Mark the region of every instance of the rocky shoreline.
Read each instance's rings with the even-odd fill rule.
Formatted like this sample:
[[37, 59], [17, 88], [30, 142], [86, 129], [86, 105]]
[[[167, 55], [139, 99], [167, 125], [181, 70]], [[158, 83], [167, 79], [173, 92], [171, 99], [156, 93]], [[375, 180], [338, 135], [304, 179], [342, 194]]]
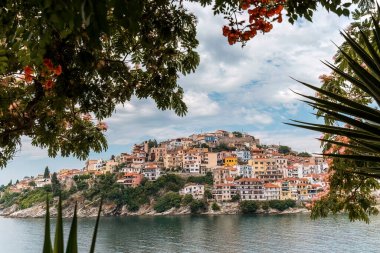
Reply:
[[[101, 216], [154, 216], [177, 215], [191, 215], [190, 207], [172, 208], [162, 213], [158, 213], [153, 209], [153, 205], [144, 205], [136, 212], [129, 212], [126, 206], [119, 207], [114, 203], [103, 203]], [[16, 204], [7, 208], [0, 209], [0, 216], [12, 218], [41, 218], [45, 216], [45, 202], [41, 202], [29, 208], [21, 209]], [[220, 209], [219, 211], [213, 211], [210, 204], [207, 211], [199, 214], [202, 215], [215, 215], [236, 214], [240, 214], [239, 208], [239, 204], [235, 202], [226, 202], [224, 203], [219, 203]], [[85, 201], [77, 201], [78, 207], [77, 213], [78, 217], [97, 217], [98, 207], [96, 204]], [[282, 214], [305, 213], [310, 211], [305, 208], [290, 208], [282, 212], [274, 209], [270, 209], [267, 211], [259, 210], [255, 213], [259, 214]], [[71, 218], [73, 215], [75, 201], [63, 202], [63, 208], [62, 213], [64, 218]], [[50, 213], [51, 217], [55, 217], [57, 214], [57, 210], [53, 205], [50, 209]]]

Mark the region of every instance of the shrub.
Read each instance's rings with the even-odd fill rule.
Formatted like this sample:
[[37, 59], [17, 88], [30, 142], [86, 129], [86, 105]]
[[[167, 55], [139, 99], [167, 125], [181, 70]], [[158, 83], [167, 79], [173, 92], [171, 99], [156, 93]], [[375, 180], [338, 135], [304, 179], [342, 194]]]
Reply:
[[243, 201], [241, 202], [240, 203], [240, 211], [245, 214], [251, 214], [256, 213], [259, 207], [259, 204], [255, 201]]
[[[37, 189], [26, 193], [26, 194], [19, 198], [19, 204], [21, 209], [25, 209], [30, 207], [37, 203], [44, 202], [46, 199], [46, 195], [47, 193], [42, 189]], [[51, 193], [48, 195], [52, 196]]]
[[214, 201], [211, 207], [213, 211], [220, 211], [221, 209], [219, 205], [215, 202]]
[[136, 212], [138, 211], [140, 207], [136, 202], [131, 202], [133, 203], [128, 204], [128, 211], [132, 212]]
[[198, 213], [207, 211], [207, 202], [203, 200], [194, 200], [190, 203], [190, 207], [191, 213], [195, 214]]
[[270, 206], [269, 205], [268, 201], [265, 201], [261, 203], [261, 207], [264, 211], [268, 211]]
[[231, 200], [232, 202], [236, 202], [240, 200], [240, 198], [241, 198], [239, 194], [235, 194], [237, 195], [232, 196]]
[[170, 209], [170, 208], [174, 207], [179, 208], [181, 203], [181, 196], [177, 193], [173, 192], [169, 192], [159, 198], [154, 206], [154, 210], [160, 213]]
[[213, 196], [212, 195], [211, 191], [208, 189], [207, 188], [204, 192], [204, 198], [208, 199], [212, 199]]
[[283, 211], [291, 207], [293, 207], [297, 204], [296, 203], [294, 200], [288, 199], [286, 200], [270, 200], [269, 202], [269, 206], [274, 209], [276, 209], [280, 211]]
[[188, 205], [194, 200], [193, 196], [191, 194], [187, 194], [183, 197], [182, 201], [183, 205], [187, 206]]

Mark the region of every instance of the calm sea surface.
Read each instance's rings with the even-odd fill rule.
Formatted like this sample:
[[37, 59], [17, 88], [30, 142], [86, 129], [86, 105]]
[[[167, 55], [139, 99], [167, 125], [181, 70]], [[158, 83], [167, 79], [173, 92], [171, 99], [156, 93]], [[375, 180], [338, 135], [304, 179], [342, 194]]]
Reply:
[[[253, 252], [380, 252], [380, 217], [374, 217], [369, 225], [361, 222], [349, 222], [346, 216], [333, 217], [314, 221], [310, 220], [308, 214], [297, 214], [293, 215], [257, 216], [239, 216], [235, 215], [213, 216], [148, 217], [142, 217], [102, 218], [99, 230], [96, 252], [217, 252], [230, 253]], [[0, 217], [0, 253], [41, 252], [42, 246], [44, 223], [44, 219], [13, 219]], [[80, 252], [88, 252], [95, 219], [79, 219], [79, 232]], [[65, 220], [65, 235], [68, 235], [70, 220]]]

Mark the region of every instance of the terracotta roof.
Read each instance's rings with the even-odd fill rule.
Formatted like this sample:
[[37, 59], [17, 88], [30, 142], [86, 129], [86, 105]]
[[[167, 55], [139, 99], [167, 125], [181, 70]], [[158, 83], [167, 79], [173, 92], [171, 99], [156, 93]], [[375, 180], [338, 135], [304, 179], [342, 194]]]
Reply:
[[263, 187], [268, 188], [280, 188], [280, 186], [270, 183], [267, 183], [263, 185], [265, 186]]

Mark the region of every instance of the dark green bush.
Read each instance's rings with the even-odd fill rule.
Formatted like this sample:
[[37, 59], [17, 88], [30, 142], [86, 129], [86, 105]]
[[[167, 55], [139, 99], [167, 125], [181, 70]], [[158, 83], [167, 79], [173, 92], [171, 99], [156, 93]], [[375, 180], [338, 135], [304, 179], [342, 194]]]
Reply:
[[270, 208], [277, 209], [275, 210], [283, 211], [291, 207], [295, 207], [296, 203], [294, 200], [288, 199], [286, 200], [270, 200], [269, 203]]
[[211, 207], [213, 211], [220, 211], [221, 209], [219, 205], [215, 202], [213, 202]]
[[168, 192], [157, 200], [156, 204], [154, 206], [154, 210], [160, 213], [170, 209], [170, 208], [174, 207], [179, 208], [181, 203], [181, 197], [178, 193], [172, 192]]
[[237, 195], [232, 196], [231, 200], [232, 202], [236, 202], [240, 200], [240, 198], [241, 198], [239, 194], [235, 194]]
[[194, 214], [203, 212], [207, 211], [207, 206], [208, 208], [207, 202], [203, 200], [194, 200], [190, 203], [190, 207], [191, 213], [193, 213]]
[[240, 204], [240, 211], [244, 214], [251, 214], [256, 213], [256, 212], [260, 206], [257, 202], [258, 201], [241, 201]]
[[194, 199], [192, 195], [191, 194], [187, 194], [183, 197], [182, 202], [182, 204], [186, 206], [190, 204]]

